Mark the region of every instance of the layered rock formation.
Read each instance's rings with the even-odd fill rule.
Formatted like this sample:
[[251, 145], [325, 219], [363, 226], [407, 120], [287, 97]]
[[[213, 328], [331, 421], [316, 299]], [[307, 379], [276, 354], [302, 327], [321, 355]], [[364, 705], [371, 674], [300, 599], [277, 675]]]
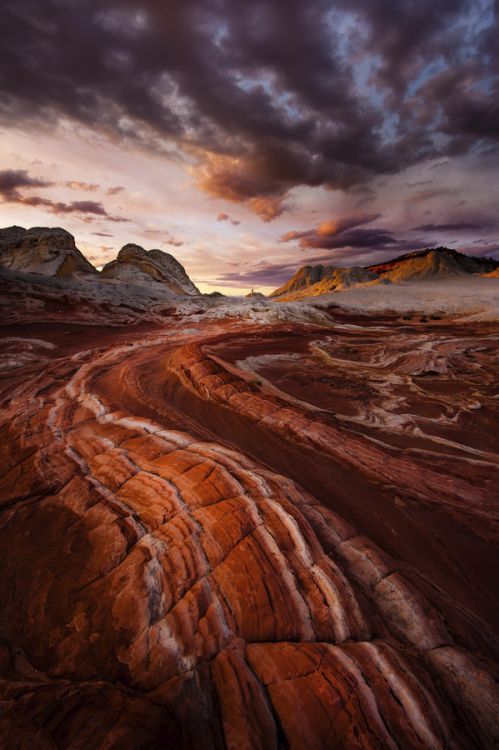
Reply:
[[[465, 750], [495, 748], [499, 742], [498, 640], [499, 618], [497, 583], [499, 516], [496, 376], [498, 339], [495, 326], [464, 326], [436, 320], [426, 331], [394, 316], [382, 320], [356, 319], [333, 311], [321, 327], [286, 323], [266, 326], [235, 318], [172, 319], [155, 330], [124, 328], [113, 338], [96, 327], [53, 325], [5, 328], [1, 333], [10, 352], [1, 380], [0, 581], [0, 731], [10, 750], [33, 746], [45, 750], [146, 748], [340, 750], [412, 749]], [[26, 354], [28, 332], [30, 357], [19, 372], [15, 359]]]
[[424, 255], [417, 255], [397, 262], [390, 266], [385, 270], [378, 270], [379, 275], [394, 282], [428, 281], [439, 280], [451, 277], [466, 276], [467, 272], [451, 255], [434, 250], [432, 250]]
[[273, 292], [270, 297], [287, 302], [337, 291], [342, 291], [363, 285], [380, 285], [394, 283], [438, 281], [460, 277], [466, 277], [470, 274], [478, 274], [496, 277], [498, 273], [499, 263], [493, 259], [470, 257], [448, 248], [438, 248], [420, 251], [395, 258], [385, 263], [363, 268], [356, 266], [349, 268], [337, 268], [333, 266], [304, 266], [284, 285]]
[[201, 294], [187, 275], [184, 268], [173, 256], [158, 249], [147, 251], [137, 245], [131, 243], [124, 246], [118, 254], [117, 258], [103, 267], [101, 277], [105, 279], [116, 279], [129, 283], [151, 286], [158, 283], [172, 292], [191, 296]]
[[304, 266], [284, 285], [273, 292], [270, 297], [279, 299], [283, 301], [289, 301], [301, 299], [307, 296], [315, 296], [333, 291], [340, 291], [359, 284], [368, 283], [379, 279], [378, 274], [364, 269], [358, 266], [354, 266], [350, 268], [337, 268], [333, 266], [324, 266], [319, 264], [315, 266]]
[[92, 274], [99, 273], [76, 247], [74, 237], [68, 232], [61, 228], [34, 227], [28, 230], [21, 227], [14, 226], [0, 230], [0, 265], [10, 269], [48, 277], [72, 277], [75, 273]]

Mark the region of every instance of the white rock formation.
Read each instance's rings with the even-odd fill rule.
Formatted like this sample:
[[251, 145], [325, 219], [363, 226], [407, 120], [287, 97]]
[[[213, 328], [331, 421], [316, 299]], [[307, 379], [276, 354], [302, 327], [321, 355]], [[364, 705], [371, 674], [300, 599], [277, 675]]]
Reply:
[[129, 243], [121, 249], [116, 259], [105, 265], [101, 273], [101, 279], [116, 279], [123, 282], [153, 287], [160, 284], [163, 290], [166, 286], [172, 293], [193, 296], [201, 295], [199, 291], [189, 278], [184, 268], [173, 256], [158, 249], [147, 251], [137, 245]]
[[72, 277], [75, 273], [94, 274], [98, 273], [92, 265], [76, 247], [74, 237], [64, 229], [60, 228], [35, 227], [27, 230], [21, 227], [14, 226], [0, 230], [0, 265], [10, 269], [48, 277]]

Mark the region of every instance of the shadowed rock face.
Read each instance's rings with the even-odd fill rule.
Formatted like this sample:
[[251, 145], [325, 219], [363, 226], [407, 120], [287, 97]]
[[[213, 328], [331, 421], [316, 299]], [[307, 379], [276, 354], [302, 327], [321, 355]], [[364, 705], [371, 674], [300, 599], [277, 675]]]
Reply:
[[177, 294], [200, 295], [199, 291], [194, 285], [187, 275], [184, 268], [173, 256], [158, 249], [147, 251], [135, 244], [127, 244], [119, 252], [117, 258], [106, 265], [102, 270], [101, 274], [102, 278], [117, 279], [129, 283], [150, 285], [156, 283], [163, 285], [171, 291]]
[[48, 277], [70, 277], [76, 272], [81, 272], [85, 274], [97, 274], [97, 271], [75, 246], [74, 236], [62, 228], [48, 228], [36, 227], [26, 230], [21, 227], [15, 226], [0, 230], [0, 264], [10, 269]]
[[263, 325], [240, 319], [186, 321], [176, 318], [161, 326], [107, 330], [81, 325], [11, 326], [0, 331], [7, 354], [1, 378], [0, 583], [0, 732], [10, 748], [169, 748], [370, 749], [467, 750], [496, 747], [499, 740], [498, 642], [499, 622], [496, 571], [498, 562], [497, 328], [442, 320], [412, 325], [393, 316], [378, 321], [331, 314], [329, 326], [289, 324]]

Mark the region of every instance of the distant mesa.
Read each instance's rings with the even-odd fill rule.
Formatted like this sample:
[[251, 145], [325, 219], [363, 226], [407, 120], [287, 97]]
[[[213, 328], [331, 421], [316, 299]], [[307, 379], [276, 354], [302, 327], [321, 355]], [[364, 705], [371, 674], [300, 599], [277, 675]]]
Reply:
[[284, 285], [272, 293], [270, 297], [283, 301], [293, 301], [334, 291], [340, 291], [360, 285], [380, 285], [384, 284], [441, 280], [458, 277], [465, 277], [470, 275], [499, 276], [499, 262], [489, 258], [471, 257], [449, 248], [438, 247], [400, 256], [384, 263], [364, 268], [353, 266], [349, 268], [340, 268], [320, 265], [303, 267]]
[[222, 298], [226, 296], [222, 293], [218, 291], [214, 291], [210, 293], [206, 293], [202, 296], [213, 298]]
[[173, 256], [158, 249], [147, 251], [138, 245], [129, 243], [120, 250], [116, 259], [105, 265], [101, 273], [101, 279], [114, 279], [129, 283], [150, 286], [156, 284], [160, 284], [166, 287], [173, 293], [192, 296], [200, 295], [200, 292], [187, 275], [184, 268]]
[[35, 227], [27, 230], [21, 227], [15, 226], [0, 230], [0, 265], [13, 270], [49, 277], [71, 277], [76, 273], [93, 274], [98, 275], [97, 271], [76, 247], [74, 237], [64, 229], [60, 228]]

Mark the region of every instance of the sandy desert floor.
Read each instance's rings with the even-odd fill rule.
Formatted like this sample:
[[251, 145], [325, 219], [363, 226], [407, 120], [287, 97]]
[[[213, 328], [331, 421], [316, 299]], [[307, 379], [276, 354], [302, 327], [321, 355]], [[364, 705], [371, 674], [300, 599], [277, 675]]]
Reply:
[[422, 282], [364, 285], [360, 287], [307, 299], [322, 304], [338, 304], [346, 309], [377, 314], [389, 310], [405, 313], [413, 311], [429, 315], [441, 313], [458, 318], [465, 318], [475, 320], [499, 320], [499, 278], [489, 278], [469, 275], [470, 277]]

